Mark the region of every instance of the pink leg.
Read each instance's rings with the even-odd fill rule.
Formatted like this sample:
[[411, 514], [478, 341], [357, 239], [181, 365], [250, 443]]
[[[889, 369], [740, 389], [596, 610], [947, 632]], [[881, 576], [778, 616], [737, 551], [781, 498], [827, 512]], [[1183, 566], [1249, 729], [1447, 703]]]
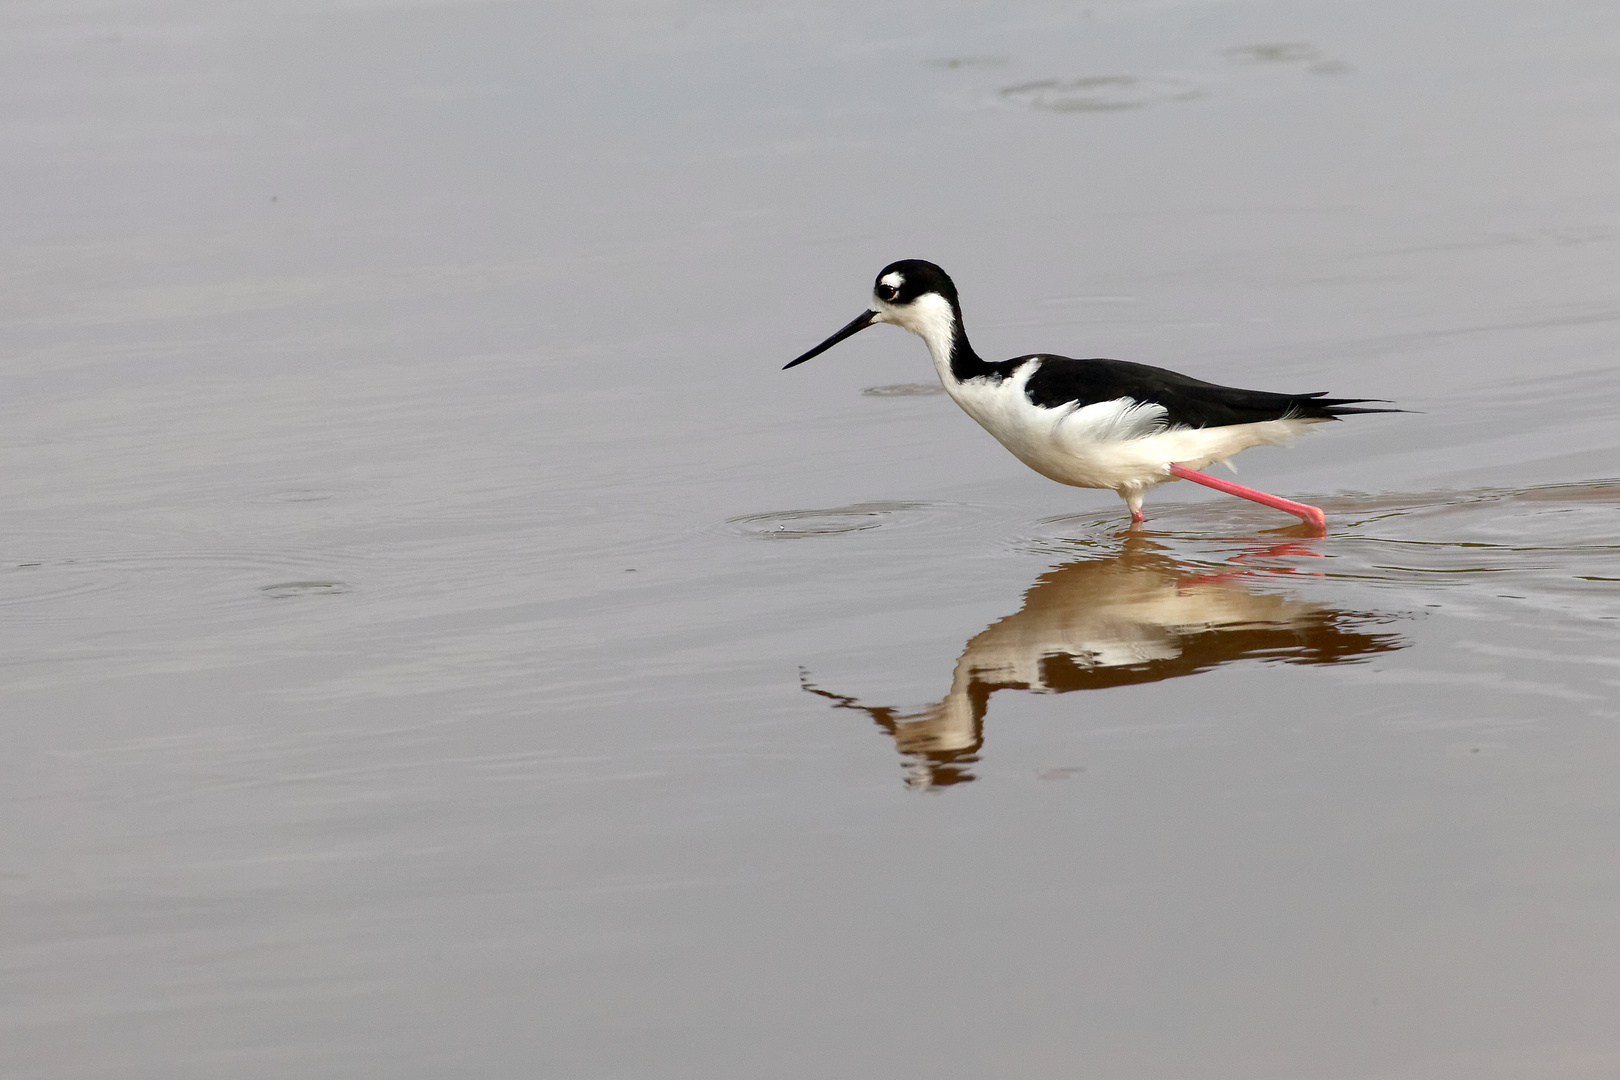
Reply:
[[1210, 487], [1214, 489], [1284, 511], [1300, 518], [1321, 532], [1326, 532], [1325, 514], [1318, 508], [1289, 500], [1195, 471], [1176, 464], [1171, 464], [1168, 469], [1174, 476]]

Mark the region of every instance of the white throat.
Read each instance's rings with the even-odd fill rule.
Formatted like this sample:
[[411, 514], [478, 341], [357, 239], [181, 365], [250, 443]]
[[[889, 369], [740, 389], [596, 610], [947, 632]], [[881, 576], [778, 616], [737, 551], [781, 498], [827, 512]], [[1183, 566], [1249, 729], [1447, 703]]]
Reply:
[[880, 320], [897, 325], [919, 336], [924, 340], [943, 379], [949, 371], [956, 323], [955, 315], [950, 304], [938, 293], [926, 293], [903, 307], [893, 307], [885, 304], [880, 307]]

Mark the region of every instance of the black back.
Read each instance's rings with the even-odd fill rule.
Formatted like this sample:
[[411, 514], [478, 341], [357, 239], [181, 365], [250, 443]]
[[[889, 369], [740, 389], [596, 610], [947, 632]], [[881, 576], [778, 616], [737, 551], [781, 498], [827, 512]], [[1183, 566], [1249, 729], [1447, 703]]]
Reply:
[[1057, 408], [1073, 402], [1081, 406], [1124, 398], [1164, 406], [1171, 425], [1197, 428], [1236, 425], [1288, 418], [1331, 419], [1348, 414], [1403, 411], [1394, 409], [1356, 408], [1357, 404], [1376, 399], [1334, 399], [1321, 392], [1310, 394], [1285, 394], [1242, 389], [1211, 383], [1162, 368], [1111, 359], [1077, 359], [1036, 354], [1006, 362], [1010, 371], [1025, 362], [1038, 359], [1041, 364], [1025, 385], [1026, 397], [1037, 407]]

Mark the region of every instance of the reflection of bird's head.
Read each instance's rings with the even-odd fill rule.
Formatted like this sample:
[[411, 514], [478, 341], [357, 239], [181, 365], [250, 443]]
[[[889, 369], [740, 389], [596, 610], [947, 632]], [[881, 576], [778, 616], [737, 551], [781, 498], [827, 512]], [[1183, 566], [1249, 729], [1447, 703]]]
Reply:
[[896, 748], [907, 762], [907, 786], [918, 789], [947, 786], [973, 780], [970, 767], [976, 760], [981, 741], [983, 703], [963, 711], [950, 696], [938, 704], [907, 712], [896, 708], [863, 705], [855, 698], [830, 692], [811, 684], [807, 671], [801, 669], [801, 687], [808, 692], [832, 701], [833, 707], [863, 712], [894, 739]]
[[1132, 536], [1115, 555], [1071, 562], [1044, 572], [1026, 593], [1021, 609], [992, 624], [968, 641], [956, 664], [949, 693], [937, 704], [909, 712], [876, 708], [804, 684], [806, 689], [868, 714], [895, 738], [897, 750], [929, 771], [931, 785], [971, 780], [965, 770], [982, 744], [982, 728], [991, 695], [1002, 688], [1057, 693], [1156, 681], [1192, 674], [1252, 655], [1304, 665], [1335, 663], [1403, 646], [1397, 635], [1362, 631], [1371, 615], [1339, 611], [1260, 588], [1273, 574], [1257, 568], [1211, 570], [1180, 563], [1146, 537]]

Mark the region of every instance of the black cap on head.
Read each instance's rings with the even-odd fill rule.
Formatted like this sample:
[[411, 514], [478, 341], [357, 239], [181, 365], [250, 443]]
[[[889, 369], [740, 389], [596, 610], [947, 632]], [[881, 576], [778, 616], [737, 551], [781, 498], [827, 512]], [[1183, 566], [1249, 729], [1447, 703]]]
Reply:
[[896, 305], [909, 304], [918, 297], [930, 293], [938, 293], [955, 306], [958, 301], [956, 289], [950, 277], [938, 265], [924, 260], [908, 259], [891, 263], [880, 272], [874, 284], [874, 294], [885, 302]]

